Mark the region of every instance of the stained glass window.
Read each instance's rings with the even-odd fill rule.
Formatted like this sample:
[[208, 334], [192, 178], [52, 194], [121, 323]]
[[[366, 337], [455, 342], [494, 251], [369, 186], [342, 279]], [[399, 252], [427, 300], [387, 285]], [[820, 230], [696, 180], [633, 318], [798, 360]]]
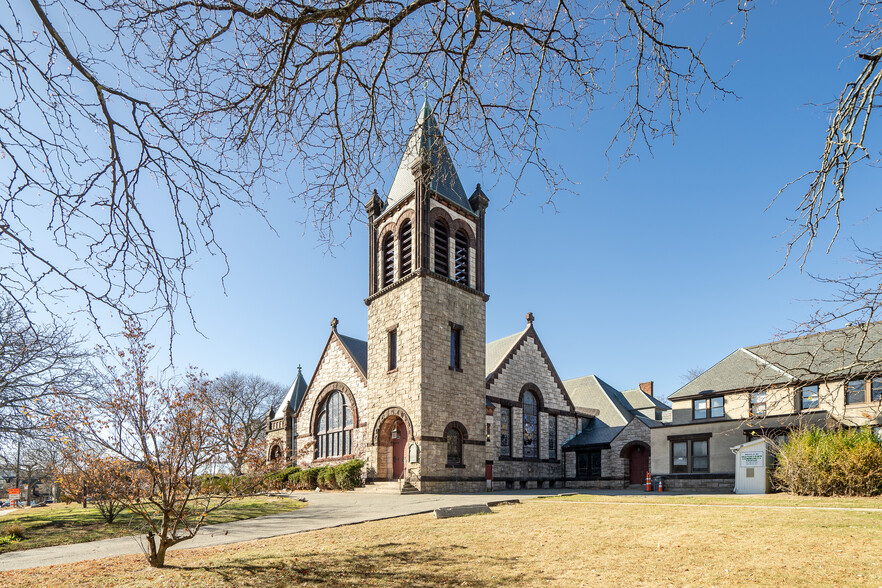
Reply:
[[352, 409], [345, 395], [339, 391], [334, 391], [324, 400], [320, 408], [315, 430], [316, 444], [316, 457], [321, 458], [347, 455], [352, 453], [352, 436], [353, 420]]
[[511, 407], [500, 407], [500, 456], [511, 456]]
[[523, 395], [522, 405], [523, 407], [523, 458], [538, 458], [538, 407], [536, 399], [532, 392], [527, 391]]
[[451, 465], [462, 464], [462, 437], [460, 432], [454, 427], [450, 427], [446, 433], [447, 451], [447, 463]]

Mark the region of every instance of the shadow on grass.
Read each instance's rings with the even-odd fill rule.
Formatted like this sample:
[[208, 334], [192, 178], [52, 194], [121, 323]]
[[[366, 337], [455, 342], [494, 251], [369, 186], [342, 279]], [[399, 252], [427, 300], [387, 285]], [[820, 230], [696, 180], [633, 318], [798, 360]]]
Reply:
[[[295, 585], [340, 586], [372, 585], [429, 587], [462, 585], [491, 587], [517, 585], [529, 580], [523, 574], [512, 571], [500, 574], [499, 570], [513, 570], [515, 558], [481, 556], [480, 561], [472, 561], [461, 545], [452, 545], [447, 548], [425, 548], [413, 542], [361, 546], [347, 553], [293, 553], [289, 555], [237, 555], [234, 560], [220, 561], [210, 566], [169, 566], [167, 567], [185, 573], [213, 576], [215, 581], [230, 586], [284, 586]], [[485, 569], [494, 569], [493, 577], [481, 573]]]

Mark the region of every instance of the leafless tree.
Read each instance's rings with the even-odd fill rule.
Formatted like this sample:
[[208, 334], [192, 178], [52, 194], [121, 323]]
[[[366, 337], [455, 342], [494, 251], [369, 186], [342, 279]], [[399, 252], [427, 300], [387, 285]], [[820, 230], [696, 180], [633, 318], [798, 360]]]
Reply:
[[684, 384], [688, 383], [695, 379], [706, 371], [704, 368], [697, 366], [689, 369], [681, 375], [681, 379]]
[[84, 351], [79, 340], [73, 337], [68, 327], [59, 323], [35, 324], [28, 321], [25, 313], [15, 302], [3, 297], [0, 301], [0, 442], [8, 446], [15, 445], [21, 437], [29, 437], [42, 427], [42, 422], [58, 405], [59, 398], [66, 396], [84, 398], [94, 389], [95, 377], [90, 361], [91, 355]]
[[[53, 415], [52, 428], [63, 443], [64, 459], [78, 466], [72, 470], [74, 486], [81, 481], [78, 471], [89, 477], [87, 486], [101, 485], [102, 501], [112, 498], [126, 507], [146, 531], [146, 557], [151, 566], [163, 567], [167, 548], [193, 538], [206, 523], [207, 516], [233, 499], [262, 491], [264, 454], [259, 450], [252, 455], [248, 474], [219, 483], [216, 478], [206, 475], [213, 467], [221, 450], [222, 427], [213, 418], [211, 410], [210, 383], [202, 374], [190, 372], [183, 384], [155, 380], [150, 374], [151, 345], [147, 342], [145, 331], [131, 318], [126, 323], [124, 335], [128, 344], [124, 349], [106, 349], [102, 359], [110, 377], [108, 387], [90, 403], [68, 403], [65, 409]], [[95, 498], [96, 491], [87, 487], [85, 496]]]
[[[875, 102], [882, 97], [882, 66], [882, 4], [875, 0], [861, 0], [851, 3], [836, 1], [831, 4], [831, 13], [837, 24], [843, 28], [843, 37], [854, 52], [854, 61], [844, 65], [855, 72], [854, 80], [846, 84], [831, 111], [824, 147], [817, 167], [786, 186], [779, 195], [795, 191], [800, 194], [791, 222], [786, 249], [785, 264], [793, 258], [804, 269], [818, 238], [827, 231], [831, 237], [824, 243], [828, 254], [834, 242], [842, 236], [841, 211], [846, 202], [846, 185], [852, 171], [864, 164], [873, 165], [879, 162], [879, 146], [873, 147], [871, 130], [878, 115]], [[825, 300], [819, 300], [819, 311], [787, 334], [802, 334], [850, 324], [868, 324], [879, 319], [882, 293], [882, 252], [876, 243], [869, 247], [855, 243], [854, 271], [838, 276], [816, 276], [836, 290], [836, 294]], [[869, 217], [882, 210], [879, 206], [860, 212]], [[851, 20], [842, 20], [842, 15], [851, 15]]]
[[254, 454], [256, 444], [260, 443], [265, 432], [267, 412], [275, 407], [285, 391], [282, 386], [255, 375], [246, 375], [235, 371], [222, 376], [213, 383], [209, 392], [211, 399], [210, 407], [216, 421], [222, 429], [221, 444], [223, 453], [234, 475], [241, 475], [243, 466], [247, 463], [249, 456]]
[[[412, 105], [428, 93], [450, 143], [465, 151], [462, 157], [496, 176], [511, 175], [519, 194], [520, 180], [528, 175], [545, 179], [550, 197], [568, 184], [565, 173], [542, 155], [550, 110], [566, 109], [587, 118], [599, 94], [619, 96], [625, 114], [614, 140], [627, 157], [637, 143], [674, 133], [683, 110], [725, 89], [687, 40], [669, 39], [664, 25], [693, 2], [685, 0], [602, 0], [590, 2], [500, 0], [391, 2], [363, 0], [318, 3], [284, 0], [247, 3], [232, 1], [31, 0], [5, 3], [0, 10], [0, 142], [4, 190], [0, 207], [0, 288], [17, 299], [38, 300], [52, 309], [56, 299], [85, 306], [96, 318], [109, 308], [124, 314], [170, 315], [173, 333], [176, 306], [188, 302], [187, 279], [199, 254], [223, 255], [212, 222], [219, 207], [234, 204], [259, 210], [264, 197], [288, 186], [326, 240], [335, 241], [334, 227], [358, 217], [361, 203], [382, 180], [387, 162], [394, 161], [413, 122]], [[731, 10], [744, 13], [751, 2], [735, 2]]]

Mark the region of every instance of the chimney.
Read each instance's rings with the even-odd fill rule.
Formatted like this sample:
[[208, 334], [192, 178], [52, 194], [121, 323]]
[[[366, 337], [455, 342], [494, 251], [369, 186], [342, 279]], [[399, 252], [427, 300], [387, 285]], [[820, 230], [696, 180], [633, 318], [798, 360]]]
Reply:
[[651, 397], [653, 396], [653, 381], [644, 382], [639, 384], [639, 389]]

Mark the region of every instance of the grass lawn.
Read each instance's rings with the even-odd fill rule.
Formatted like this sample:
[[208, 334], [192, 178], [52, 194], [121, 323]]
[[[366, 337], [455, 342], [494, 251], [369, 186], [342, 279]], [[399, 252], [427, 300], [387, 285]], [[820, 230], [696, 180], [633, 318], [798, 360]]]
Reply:
[[783, 493], [756, 495], [713, 494], [709, 495], [678, 495], [654, 492], [641, 495], [623, 495], [619, 496], [601, 495], [581, 495], [563, 497], [551, 496], [542, 498], [541, 500], [561, 500], [583, 502], [648, 503], [692, 505], [745, 505], [830, 508], [859, 508], [882, 509], [882, 496], [872, 497], [812, 497]]
[[[25, 509], [0, 517], [0, 535], [5, 535], [4, 527], [15, 522], [20, 523], [25, 529], [25, 539], [21, 541], [0, 545], [0, 553], [65, 544], [78, 543], [123, 536], [136, 532], [138, 520], [125, 510], [112, 524], [106, 524], [94, 506], [83, 509], [79, 504], [64, 505], [60, 503], [41, 508]], [[209, 524], [228, 522], [295, 510], [305, 504], [288, 498], [278, 497], [254, 497], [232, 501], [208, 517]]]
[[0, 573], [0, 584], [14, 586], [308, 586], [605, 586], [882, 586], [882, 512], [753, 508], [747, 500], [745, 509], [695, 505], [684, 508], [652, 508], [676, 497], [613, 505], [585, 501], [533, 500], [520, 505], [495, 507], [493, 514], [438, 520], [429, 515], [412, 516], [212, 548], [169, 552], [168, 569], [149, 569], [142, 557], [131, 556], [46, 568]]

